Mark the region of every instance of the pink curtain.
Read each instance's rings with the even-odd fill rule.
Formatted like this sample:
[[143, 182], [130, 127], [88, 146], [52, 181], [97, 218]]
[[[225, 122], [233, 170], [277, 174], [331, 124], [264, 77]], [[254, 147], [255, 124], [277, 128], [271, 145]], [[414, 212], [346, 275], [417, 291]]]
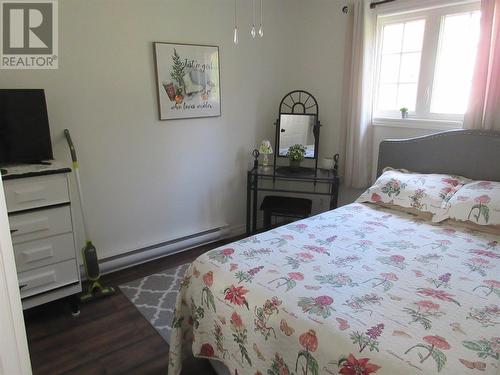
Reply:
[[464, 128], [472, 129], [493, 130], [500, 131], [500, 0], [481, 0], [481, 27], [478, 51], [470, 96], [468, 109], [464, 119]]

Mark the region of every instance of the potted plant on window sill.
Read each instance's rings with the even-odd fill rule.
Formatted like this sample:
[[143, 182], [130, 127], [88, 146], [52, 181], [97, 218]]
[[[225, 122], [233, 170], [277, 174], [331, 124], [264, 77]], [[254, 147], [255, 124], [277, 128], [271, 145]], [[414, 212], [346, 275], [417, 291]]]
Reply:
[[290, 164], [290, 169], [294, 170], [298, 170], [300, 167], [301, 162], [305, 159], [306, 149], [303, 145], [297, 144], [295, 144], [288, 149], [287, 156], [289, 160]]
[[404, 107], [400, 108], [400, 110], [401, 114], [403, 120], [404, 119], [408, 118], [408, 109], [407, 107]]

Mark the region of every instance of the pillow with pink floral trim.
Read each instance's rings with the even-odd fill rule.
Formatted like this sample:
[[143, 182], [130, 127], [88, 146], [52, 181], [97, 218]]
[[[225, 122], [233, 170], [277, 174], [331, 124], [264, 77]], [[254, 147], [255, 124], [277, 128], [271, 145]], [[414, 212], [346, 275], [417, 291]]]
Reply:
[[[471, 180], [462, 177], [440, 174], [423, 174], [399, 171], [397, 170], [386, 170], [369, 189], [362, 194], [357, 200], [357, 202], [369, 202], [381, 204], [391, 204], [397, 206], [415, 209], [424, 212], [429, 212], [434, 215], [432, 221], [441, 221], [447, 219], [446, 215], [447, 204], [451, 197], [465, 184]], [[439, 220], [435, 219], [439, 216]]]
[[448, 209], [446, 215], [448, 218], [460, 221], [469, 221], [475, 224], [492, 226], [500, 224], [500, 182], [486, 181], [473, 181], [462, 186], [449, 201], [447, 205]]

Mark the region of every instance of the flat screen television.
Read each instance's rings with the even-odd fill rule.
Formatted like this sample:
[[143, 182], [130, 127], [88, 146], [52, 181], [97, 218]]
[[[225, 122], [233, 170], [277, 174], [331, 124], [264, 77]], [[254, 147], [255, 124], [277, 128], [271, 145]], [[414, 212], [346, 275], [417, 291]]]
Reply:
[[37, 163], [41, 161], [49, 160], [53, 159], [53, 155], [51, 142], [47, 109], [44, 91], [43, 89], [0, 89], [0, 164], [19, 163]]

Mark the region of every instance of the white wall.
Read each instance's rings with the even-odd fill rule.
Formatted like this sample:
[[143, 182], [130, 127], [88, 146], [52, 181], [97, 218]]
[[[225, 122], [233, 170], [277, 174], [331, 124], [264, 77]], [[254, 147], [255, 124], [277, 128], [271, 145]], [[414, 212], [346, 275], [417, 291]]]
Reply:
[[349, 29], [349, 15], [342, 14], [342, 9], [349, 1], [333, 0], [313, 0], [311, 1], [301, 1], [298, 8], [294, 46], [291, 59], [298, 64], [293, 73], [289, 78], [288, 84], [290, 89], [299, 88], [311, 92], [317, 99], [319, 103], [321, 127], [320, 146], [320, 158], [342, 152], [344, 140], [342, 118], [341, 120], [344, 76], [344, 61]]
[[[265, 1], [265, 38], [252, 42], [249, 32], [251, 2], [239, 2], [240, 45], [235, 47], [232, 42], [233, 16], [233, 1], [225, 0], [64, 0], [59, 2], [60, 48], [59, 69], [54, 71], [1, 71], [0, 88], [45, 88], [47, 97], [55, 158], [68, 160], [68, 150], [61, 133], [65, 127], [70, 129], [79, 154], [83, 187], [93, 238], [103, 258], [225, 224], [240, 225], [244, 223], [245, 181], [250, 152], [264, 136], [270, 137], [274, 134], [272, 125], [281, 96], [289, 89], [288, 78], [294, 67], [289, 62], [289, 51], [294, 50], [294, 21], [297, 14], [296, 1], [284, 0]], [[218, 118], [158, 122], [152, 41], [166, 41], [220, 45], [222, 117]]]
[[[233, 0], [60, 0], [59, 4], [60, 50], [59, 69], [52, 71], [1, 71], [0, 88], [42, 88], [46, 90], [55, 155], [57, 159], [68, 160], [68, 150], [61, 133], [64, 128], [70, 128], [78, 153], [92, 236], [103, 258], [226, 224], [237, 227], [244, 224], [246, 171], [250, 161], [249, 152], [265, 138], [274, 139], [274, 123], [282, 95], [293, 89], [310, 90], [319, 99], [321, 120], [324, 125], [321, 132], [320, 157], [341, 151], [340, 128], [344, 51], [348, 17], [340, 13], [344, 1], [265, 0], [264, 39], [253, 41], [249, 35], [251, 19], [251, 1], [239, 1], [240, 44], [236, 47], [232, 44]], [[210, 44], [220, 46], [222, 117], [216, 118], [160, 122], [157, 118], [157, 107], [152, 41]]]

